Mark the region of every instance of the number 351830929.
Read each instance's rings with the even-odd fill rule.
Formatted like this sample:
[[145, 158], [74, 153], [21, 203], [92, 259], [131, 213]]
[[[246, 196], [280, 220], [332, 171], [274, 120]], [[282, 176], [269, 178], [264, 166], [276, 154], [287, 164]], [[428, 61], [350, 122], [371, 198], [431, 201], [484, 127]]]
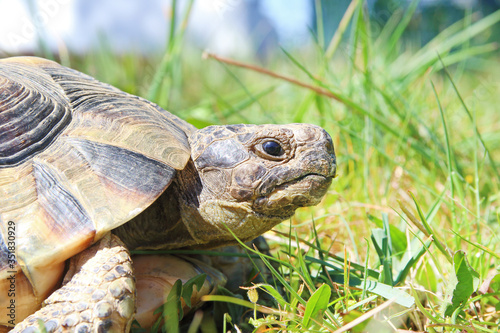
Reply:
[[17, 262], [15, 252], [16, 254], [16, 235], [15, 222], [13, 221], [8, 221], [7, 226], [7, 248], [9, 252], [8, 257], [8, 264], [10, 269], [15, 269]]

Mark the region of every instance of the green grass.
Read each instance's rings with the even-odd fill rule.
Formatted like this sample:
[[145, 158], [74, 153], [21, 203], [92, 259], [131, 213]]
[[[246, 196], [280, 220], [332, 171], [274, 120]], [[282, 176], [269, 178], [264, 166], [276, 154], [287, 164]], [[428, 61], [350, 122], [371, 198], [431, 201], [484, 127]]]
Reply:
[[[202, 60], [201, 52], [185, 44], [182, 28], [172, 29], [165, 54], [150, 58], [114, 54], [105, 47], [83, 57], [64, 57], [65, 64], [129, 92], [149, 98], [168, 110], [200, 127], [211, 124], [308, 122], [322, 125], [333, 136], [338, 158], [338, 175], [322, 205], [299, 210], [292, 220], [282, 224], [267, 234], [274, 256], [262, 259], [273, 273], [270, 280], [254, 287], [251, 301], [226, 294], [208, 299], [226, 304], [227, 314], [210, 320], [225, 320], [224, 328], [260, 331], [314, 332], [347, 331], [393, 332], [398, 328], [413, 331], [446, 332], [498, 332], [500, 324], [500, 94], [497, 44], [485, 42], [485, 36], [499, 30], [500, 12], [481, 19], [472, 14], [444, 30], [426, 45], [417, 48], [402, 37], [415, 9], [416, 0], [405, 11], [397, 12], [378, 34], [373, 34], [372, 24], [363, 9], [363, 1], [353, 1], [337, 33], [326, 47], [316, 44], [304, 50], [277, 50], [264, 67], [333, 93], [336, 99], [254, 71], [225, 64], [212, 59]], [[268, 293], [274, 299], [264, 307], [259, 300]], [[214, 323], [198, 319], [206, 333]], [[251, 315], [242, 316], [244, 307]]]

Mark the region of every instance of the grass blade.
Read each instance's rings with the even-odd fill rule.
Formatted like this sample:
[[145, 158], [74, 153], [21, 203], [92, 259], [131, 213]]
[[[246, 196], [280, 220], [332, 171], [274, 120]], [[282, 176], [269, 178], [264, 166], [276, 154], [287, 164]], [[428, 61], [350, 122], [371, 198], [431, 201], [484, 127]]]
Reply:
[[322, 284], [311, 296], [307, 302], [306, 307], [304, 313], [303, 321], [303, 325], [306, 329], [310, 327], [313, 319], [316, 322], [322, 322], [323, 314], [326, 310], [330, 299], [331, 293], [331, 288], [326, 284]]

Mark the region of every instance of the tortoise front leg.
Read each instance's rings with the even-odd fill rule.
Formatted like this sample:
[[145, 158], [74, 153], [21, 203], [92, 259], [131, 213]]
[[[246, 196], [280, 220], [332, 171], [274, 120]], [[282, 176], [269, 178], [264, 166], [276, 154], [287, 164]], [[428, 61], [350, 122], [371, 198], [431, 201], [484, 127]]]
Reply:
[[64, 280], [64, 285], [47, 298], [43, 308], [28, 317], [23, 321], [15, 326], [11, 332], [36, 332], [39, 327], [39, 318], [44, 324], [47, 332], [62, 332], [69, 331], [81, 333], [88, 332], [128, 332], [135, 312], [135, 285], [130, 254], [118, 237], [108, 233], [104, 238], [78, 255], [71, 259], [70, 268]]

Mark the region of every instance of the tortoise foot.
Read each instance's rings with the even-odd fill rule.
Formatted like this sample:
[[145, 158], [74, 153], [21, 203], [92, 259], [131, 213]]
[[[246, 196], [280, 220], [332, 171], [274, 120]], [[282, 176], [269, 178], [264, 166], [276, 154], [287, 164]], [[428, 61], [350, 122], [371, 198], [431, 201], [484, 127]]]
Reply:
[[12, 332], [37, 332], [42, 324], [48, 332], [128, 332], [130, 327], [135, 310], [135, 284], [130, 255], [118, 237], [108, 234], [96, 244], [71, 259], [70, 268], [64, 280], [65, 284], [45, 300], [43, 308], [28, 317], [22, 322], [15, 326]]

